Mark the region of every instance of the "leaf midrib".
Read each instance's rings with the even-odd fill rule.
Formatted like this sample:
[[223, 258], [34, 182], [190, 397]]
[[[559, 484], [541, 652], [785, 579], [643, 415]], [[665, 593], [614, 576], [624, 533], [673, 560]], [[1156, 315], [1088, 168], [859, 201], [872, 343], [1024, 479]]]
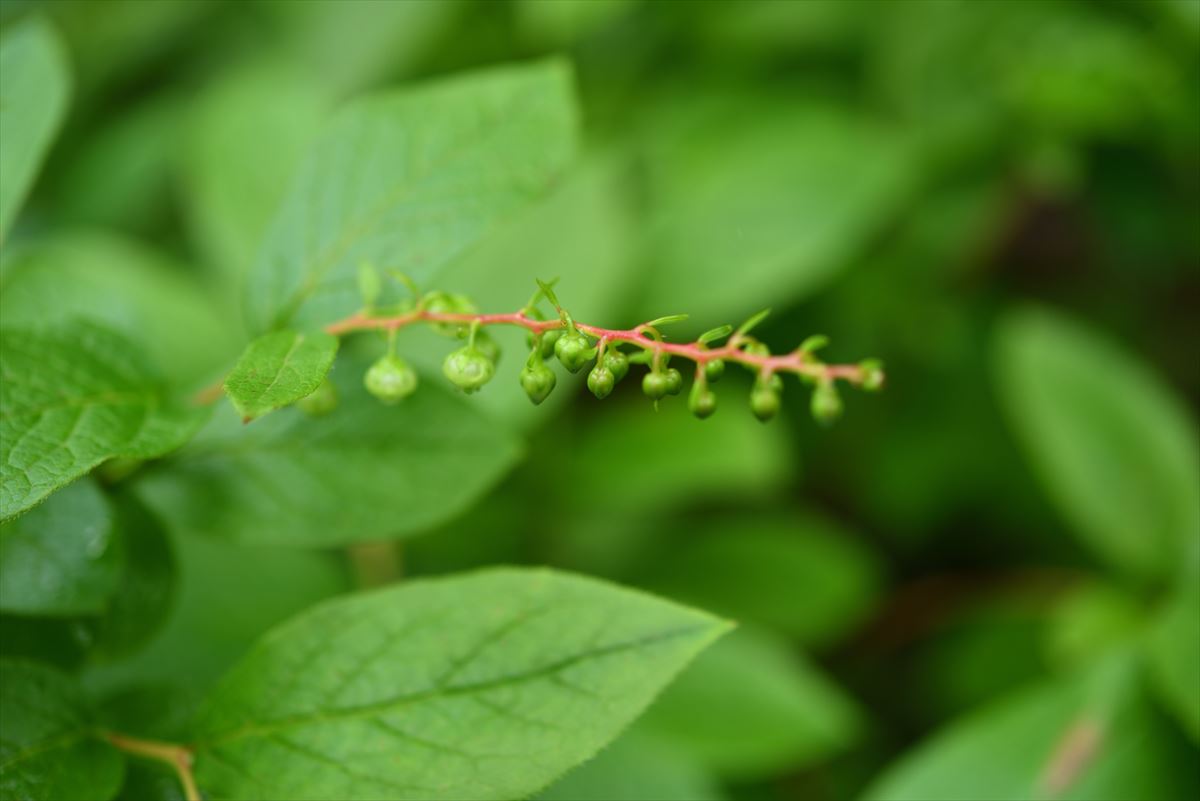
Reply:
[[352, 707], [347, 707], [327, 713], [304, 714], [246, 726], [195, 742], [194, 747], [197, 753], [248, 737], [267, 736], [319, 723], [336, 722], [366, 718], [441, 697], [466, 695], [525, 682], [552, 675], [589, 659], [599, 658], [654, 645], [674, 639], [707, 632], [709, 639], [716, 637], [722, 630], [721, 624], [715, 622], [677, 628], [638, 638], [584, 651], [521, 673], [505, 675], [485, 680], [447, 687], [434, 687], [418, 692]]

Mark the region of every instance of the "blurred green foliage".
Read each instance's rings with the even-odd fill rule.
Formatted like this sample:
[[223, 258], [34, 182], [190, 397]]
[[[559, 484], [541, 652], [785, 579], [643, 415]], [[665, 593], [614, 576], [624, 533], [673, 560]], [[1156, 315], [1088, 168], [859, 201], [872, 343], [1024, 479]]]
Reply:
[[[763, 428], [744, 407], [749, 382], [731, 373], [716, 386], [722, 411], [700, 423], [676, 400], [655, 411], [624, 386], [601, 406], [568, 376], [545, 405], [532, 409], [516, 384], [524, 334], [500, 331], [499, 380], [466, 402], [437, 387], [445, 340], [406, 330], [399, 346], [423, 374], [404, 419], [362, 395], [359, 377], [380, 343], [347, 342], [332, 375], [343, 396], [336, 416], [312, 421], [288, 409], [243, 430], [227, 407], [179, 454], [142, 467], [116, 462], [0, 529], [0, 653], [54, 663], [76, 674], [106, 721], [141, 735], [173, 736], [197, 698], [267, 629], [318, 601], [380, 578], [332, 544], [387, 541], [386, 580], [499, 563], [547, 564], [614, 578], [736, 619], [744, 628], [706, 653], [613, 745], [542, 793], [549, 799], [1191, 798], [1200, 792], [1200, 364], [1200, 2], [638, 2], [634, 0], [405, 2], [0, 2], [0, 83], [0, 321], [5, 327], [89, 319], [125, 335], [171, 385], [194, 391], [224, 373], [256, 328], [243, 291], [256, 262], [309, 236], [300, 214], [344, 191], [325, 183], [274, 223], [324, 125], [353, 98], [479, 68], [556, 56], [572, 66], [583, 126], [580, 153], [537, 201], [460, 253], [438, 252], [437, 288], [469, 293], [484, 311], [512, 311], [527, 299], [534, 277], [561, 276], [557, 291], [578, 319], [610, 327], [687, 311], [680, 338], [772, 305], [760, 336], [781, 351], [819, 330], [831, 336], [830, 360], [878, 353], [890, 371], [884, 395], [848, 398], [847, 418], [826, 431], [808, 421], [806, 393], [784, 391], [784, 416]], [[121, 798], [170, 798], [179, 788], [151, 768], [131, 762]], [[528, 144], [532, 185], [567, 155]], [[114, 768], [84, 748], [65, 756], [115, 786]], [[29, 537], [63, 528], [62, 553], [37, 551]], [[72, 692], [37, 672], [53, 698]], [[91, 529], [70, 521], [92, 505]]]

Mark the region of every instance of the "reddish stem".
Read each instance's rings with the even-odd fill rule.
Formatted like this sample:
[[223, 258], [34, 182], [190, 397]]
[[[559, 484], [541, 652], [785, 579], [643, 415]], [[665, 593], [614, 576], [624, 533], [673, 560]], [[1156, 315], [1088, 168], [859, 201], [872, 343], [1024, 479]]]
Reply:
[[[760, 355], [743, 351], [740, 346], [746, 340], [733, 338], [723, 347], [708, 348], [696, 343], [667, 343], [648, 336], [644, 325], [625, 330], [604, 328], [577, 323], [576, 328], [596, 338], [614, 342], [627, 342], [649, 350], [687, 358], [701, 365], [717, 359], [753, 366], [768, 375], [777, 372], [790, 372], [819, 379], [842, 379], [854, 384], [861, 383], [864, 371], [857, 365], [829, 365], [813, 361], [801, 350], [779, 355]], [[567, 325], [561, 320], [535, 320], [520, 312], [501, 314], [450, 314], [416, 310], [392, 317], [370, 317], [357, 313], [324, 328], [330, 334], [337, 335], [366, 330], [396, 330], [418, 322], [430, 322], [490, 325], [516, 325], [536, 333], [563, 328]]]
[[[601, 340], [630, 343], [655, 353], [663, 353], [689, 359], [701, 366], [718, 359], [754, 367], [765, 376], [778, 372], [789, 372], [819, 380], [844, 380], [859, 386], [864, 378], [864, 371], [859, 365], [829, 365], [812, 360], [810, 355], [799, 350], [779, 355], [761, 355], [745, 351], [741, 347], [748, 339], [734, 334], [723, 347], [709, 348], [697, 343], [667, 343], [646, 334], [650, 327], [644, 324], [631, 329], [610, 329], [575, 323], [577, 329]], [[395, 331], [419, 322], [491, 325], [515, 325], [536, 333], [565, 328], [567, 324], [561, 320], [536, 320], [521, 312], [495, 314], [466, 314], [438, 313], [417, 309], [400, 315], [373, 317], [359, 312], [325, 326], [325, 332], [337, 336], [368, 330]], [[222, 384], [218, 383], [199, 392], [194, 399], [197, 404], [206, 405], [216, 401], [222, 395]]]

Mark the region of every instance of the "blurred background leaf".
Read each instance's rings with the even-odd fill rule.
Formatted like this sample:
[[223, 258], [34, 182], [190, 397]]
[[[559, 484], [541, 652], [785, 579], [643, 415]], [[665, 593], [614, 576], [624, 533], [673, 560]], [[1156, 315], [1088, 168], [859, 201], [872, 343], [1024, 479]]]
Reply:
[[671, 741], [722, 776], [741, 778], [755, 778], [823, 760], [853, 745], [864, 724], [853, 702], [830, 680], [789, 650], [783, 640], [743, 627], [702, 655], [672, 684], [647, 712], [642, 725]]
[[1173, 569], [1182, 555], [1191, 551], [1200, 537], [1200, 456], [1196, 451], [1197, 431], [1179, 403], [1139, 364], [1081, 328], [1047, 311], [1027, 309], [1010, 313], [997, 333], [997, 382], [1011, 420], [1044, 484], [1080, 537], [1117, 568], [1145, 576], [1161, 576]]
[[1011, 701], [1000, 701], [944, 731], [885, 774], [866, 796], [873, 799], [1067, 798], [1080, 799], [1136, 798], [1171, 799], [1190, 797], [1197, 789], [1197, 778], [1189, 750], [1149, 704], [1141, 688], [1136, 663], [1128, 654], [1117, 654], [1083, 675], [1027, 691]]
[[0, 39], [0, 137], [6, 143], [0, 154], [0, 243], [4, 240], [17, 211], [32, 183], [43, 157], [65, 114], [70, 88], [70, 81], [62, 44], [55, 30], [39, 19], [35, 18], [5, 30]]
[[116, 589], [121, 563], [119, 550], [113, 543], [113, 514], [104, 496], [90, 479], [85, 478], [73, 484], [24, 516], [0, 523], [0, 610], [9, 613], [59, 616], [100, 612]]

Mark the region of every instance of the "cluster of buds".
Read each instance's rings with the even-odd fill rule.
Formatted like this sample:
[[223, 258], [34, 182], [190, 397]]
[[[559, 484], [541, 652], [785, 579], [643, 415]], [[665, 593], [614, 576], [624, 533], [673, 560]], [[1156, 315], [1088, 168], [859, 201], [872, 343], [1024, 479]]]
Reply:
[[[708, 331], [691, 343], [668, 343], [659, 329], [686, 319], [686, 315], [665, 316], [628, 330], [615, 330], [580, 324], [560, 305], [552, 284], [539, 281], [539, 288], [523, 309], [511, 314], [480, 314], [467, 296], [442, 292], [420, 294], [404, 276], [398, 277], [413, 289], [414, 302], [384, 310], [373, 308], [373, 294], [365, 289], [366, 310], [327, 328], [336, 335], [371, 328], [388, 333], [388, 351], [365, 374], [366, 389], [386, 403], [395, 403], [412, 394], [419, 383], [415, 370], [395, 352], [396, 331], [417, 321], [428, 323], [440, 334], [467, 341], [444, 358], [443, 373], [454, 386], [468, 394], [476, 392], [494, 377], [500, 349], [482, 328], [499, 323], [526, 327], [530, 352], [519, 375], [520, 385], [534, 404], [541, 404], [555, 388], [558, 378], [549, 363], [555, 360], [572, 374], [591, 366], [585, 383], [599, 400], [609, 396], [635, 363], [648, 367], [641, 380], [642, 392], [654, 402], [682, 393], [684, 380], [681, 370], [671, 366], [672, 359], [692, 361], [695, 369], [688, 400], [689, 410], [700, 419], [708, 418], [717, 408], [717, 397], [711, 386], [724, 375], [727, 363], [739, 364], [754, 375], [749, 407], [760, 421], [770, 420], [781, 410], [782, 374], [791, 373], [812, 387], [810, 410], [817, 421], [827, 424], [840, 417], [843, 405], [836, 385], [839, 380], [869, 391], [881, 390], [885, 379], [881, 363], [871, 359], [852, 365], [828, 365], [818, 359], [815, 352], [829, 343], [824, 336], [811, 337], [789, 354], [772, 355], [768, 347], [750, 334], [768, 312], [756, 314], [737, 328], [727, 324]], [[558, 316], [548, 319], [539, 307], [543, 299], [553, 306]], [[378, 278], [362, 281], [367, 288], [377, 287]]]

